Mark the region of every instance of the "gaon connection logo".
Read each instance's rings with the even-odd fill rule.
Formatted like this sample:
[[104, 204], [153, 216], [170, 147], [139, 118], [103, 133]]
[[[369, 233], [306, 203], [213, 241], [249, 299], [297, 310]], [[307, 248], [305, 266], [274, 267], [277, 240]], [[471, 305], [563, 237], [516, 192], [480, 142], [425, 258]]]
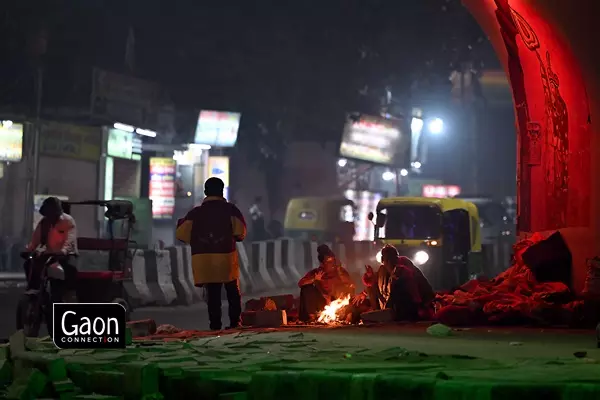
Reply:
[[121, 304], [115, 303], [55, 303], [53, 307], [53, 340], [56, 346], [61, 349], [117, 349], [126, 347], [126, 314], [125, 309]]

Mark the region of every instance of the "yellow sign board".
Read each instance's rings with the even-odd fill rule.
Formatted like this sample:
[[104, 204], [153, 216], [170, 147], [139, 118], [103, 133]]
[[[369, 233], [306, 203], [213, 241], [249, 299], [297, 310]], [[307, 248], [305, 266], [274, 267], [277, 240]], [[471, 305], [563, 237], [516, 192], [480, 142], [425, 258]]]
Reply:
[[91, 161], [99, 161], [101, 155], [102, 133], [101, 128], [87, 127], [56, 123], [48, 123], [43, 126], [40, 137], [40, 154], [54, 156], [79, 159]]

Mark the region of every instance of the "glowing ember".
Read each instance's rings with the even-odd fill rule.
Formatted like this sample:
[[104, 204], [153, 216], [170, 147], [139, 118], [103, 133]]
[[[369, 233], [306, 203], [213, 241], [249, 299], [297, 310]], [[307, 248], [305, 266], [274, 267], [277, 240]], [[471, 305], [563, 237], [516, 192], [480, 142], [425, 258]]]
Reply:
[[334, 323], [339, 321], [337, 313], [338, 313], [340, 309], [350, 304], [350, 296], [335, 300], [328, 304], [320, 314], [317, 322], [328, 324]]

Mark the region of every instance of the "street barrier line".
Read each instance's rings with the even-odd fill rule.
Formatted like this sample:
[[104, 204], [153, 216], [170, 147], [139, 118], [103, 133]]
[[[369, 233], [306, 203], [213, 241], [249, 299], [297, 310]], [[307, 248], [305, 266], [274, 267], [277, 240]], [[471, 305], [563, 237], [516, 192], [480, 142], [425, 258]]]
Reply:
[[[167, 306], [175, 303], [185, 305], [203, 302], [202, 289], [195, 287], [193, 277], [191, 248], [187, 246], [174, 246], [163, 250], [132, 250], [132, 278], [124, 282], [126, 293], [133, 307], [154, 305]], [[240, 272], [240, 286], [244, 295], [252, 295], [258, 293], [279, 293], [286, 290], [294, 293], [297, 289], [297, 284], [306, 272], [318, 266], [316, 250], [320, 243], [285, 238], [274, 240], [236, 245]], [[327, 243], [359, 286], [365, 263], [373, 265], [374, 254], [377, 249], [372, 241], [345, 243]], [[499, 242], [483, 246], [488, 272], [494, 271], [494, 275], [505, 269], [510, 261], [511, 243]], [[0, 281], [25, 282], [25, 275], [21, 272], [0, 273]]]
[[156, 282], [161, 291], [163, 297], [159, 303], [163, 305], [171, 305], [177, 301], [177, 295], [174, 284], [174, 279], [173, 270], [175, 270], [177, 266], [172, 266], [168, 251], [164, 250], [155, 252], [156, 256], [155, 258], [156, 262], [157, 282]]
[[258, 249], [258, 263], [259, 273], [261, 277], [261, 281], [262, 285], [260, 287], [265, 290], [272, 289], [276, 287], [272, 279], [269, 274], [267, 267], [268, 260], [267, 259], [267, 242], [262, 242], [257, 245]]
[[159, 279], [159, 271], [158, 262], [161, 255], [157, 251], [145, 250], [144, 253], [144, 267], [146, 280], [145, 283], [149, 289], [151, 296], [151, 302], [160, 305], [166, 305], [166, 297], [160, 284]]
[[306, 269], [305, 264], [303, 249], [303, 247], [298, 245], [297, 241], [290, 240], [286, 240], [288, 248], [287, 255], [286, 263], [293, 281], [297, 282], [303, 277], [305, 269]]
[[141, 305], [151, 304], [153, 301], [153, 297], [149, 287], [147, 284], [146, 273], [145, 250], [138, 250], [134, 252], [132, 259], [132, 285], [136, 290], [127, 292], [130, 298]]
[[254, 285], [250, 268], [250, 263], [248, 255], [245, 247], [243, 243], [236, 243], [236, 247], [238, 254], [238, 259], [240, 271], [240, 288], [243, 293], [252, 293]]
[[289, 278], [284, 270], [288, 270], [287, 264], [287, 260], [288, 240], [275, 240], [273, 244], [274, 248], [274, 273], [278, 278], [277, 287], [285, 288], [289, 286], [290, 280], [293, 280], [293, 277], [289, 276]]
[[193, 293], [187, 285], [185, 274], [185, 262], [183, 258], [184, 246], [180, 246], [178, 247], [174, 247], [168, 248], [169, 256], [172, 270], [173, 282], [177, 296], [177, 303], [186, 305], [193, 304]]

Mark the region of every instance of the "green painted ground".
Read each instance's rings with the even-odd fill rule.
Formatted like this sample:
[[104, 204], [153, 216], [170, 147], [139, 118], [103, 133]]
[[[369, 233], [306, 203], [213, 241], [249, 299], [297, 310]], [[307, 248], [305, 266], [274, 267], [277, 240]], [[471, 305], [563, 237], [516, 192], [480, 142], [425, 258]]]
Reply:
[[[533, 334], [483, 330], [458, 332], [450, 337], [432, 337], [420, 329], [407, 331], [350, 328], [260, 333], [249, 332], [166, 343], [136, 343], [123, 351], [57, 351], [50, 342], [32, 341], [27, 342], [28, 351], [19, 351], [14, 342], [11, 352], [5, 346], [0, 353], [0, 382], [6, 384], [5, 397], [15, 399], [55, 398], [152, 399], [253, 399], [257, 400], [304, 399], [358, 400], [367, 399], [538, 399], [600, 399], [600, 353], [593, 335], [538, 333]], [[93, 393], [112, 397], [88, 397]]]

